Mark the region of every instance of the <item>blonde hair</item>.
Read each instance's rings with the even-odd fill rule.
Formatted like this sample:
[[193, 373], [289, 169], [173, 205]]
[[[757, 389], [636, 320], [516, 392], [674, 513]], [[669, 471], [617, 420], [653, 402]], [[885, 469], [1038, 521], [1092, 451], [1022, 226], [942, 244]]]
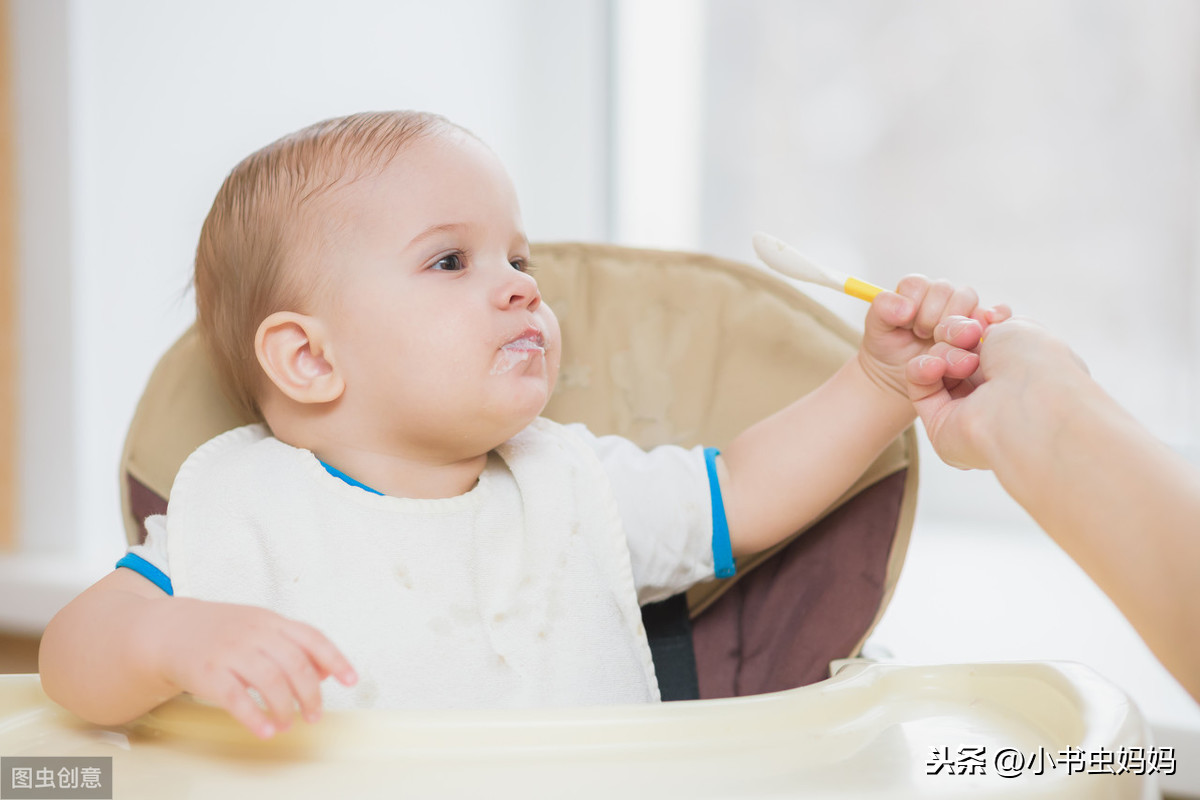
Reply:
[[254, 350], [254, 339], [260, 322], [276, 310], [301, 310], [316, 281], [302, 286], [291, 266], [315, 245], [311, 216], [313, 200], [338, 187], [385, 168], [407, 143], [424, 136], [453, 130], [471, 134], [440, 116], [423, 112], [395, 111], [361, 113], [319, 122], [284, 137], [248, 156], [232, 170], [219, 190], [201, 231], [194, 268], [198, 328], [224, 392], [245, 416], [262, 419], [258, 398], [264, 377]]

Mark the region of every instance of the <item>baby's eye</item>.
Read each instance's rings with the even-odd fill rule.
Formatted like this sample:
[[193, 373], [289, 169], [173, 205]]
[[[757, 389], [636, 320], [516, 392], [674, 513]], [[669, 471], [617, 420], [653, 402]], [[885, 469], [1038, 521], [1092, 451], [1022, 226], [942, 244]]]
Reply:
[[530, 262], [523, 258], [517, 258], [510, 261], [510, 265], [515, 269], [522, 272], [528, 273], [532, 271], [533, 266]]
[[441, 258], [430, 267], [434, 269], [446, 271], [458, 271], [463, 269], [460, 254], [450, 254]]

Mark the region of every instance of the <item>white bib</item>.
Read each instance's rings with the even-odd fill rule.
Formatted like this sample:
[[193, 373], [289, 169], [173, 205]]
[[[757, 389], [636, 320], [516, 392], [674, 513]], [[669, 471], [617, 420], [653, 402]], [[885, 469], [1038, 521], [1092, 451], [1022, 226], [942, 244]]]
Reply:
[[377, 496], [330, 475], [311, 452], [285, 445], [257, 424], [229, 431], [203, 445], [182, 465], [172, 489], [167, 519], [167, 558], [175, 595], [265, 607], [318, 628], [340, 648], [360, 675], [358, 685], [347, 689], [331, 679], [321, 685], [326, 708], [528, 707], [658, 701], [660, 695], [636, 597], [628, 550], [610, 483], [596, 455], [576, 436], [550, 420], [540, 419], [492, 453], [476, 487], [462, 496], [433, 500]]

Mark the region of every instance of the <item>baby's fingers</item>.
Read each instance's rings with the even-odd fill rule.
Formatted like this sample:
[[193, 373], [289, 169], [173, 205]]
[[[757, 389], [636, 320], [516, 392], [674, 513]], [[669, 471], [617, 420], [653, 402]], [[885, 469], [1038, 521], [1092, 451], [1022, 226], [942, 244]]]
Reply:
[[330, 674], [345, 686], [353, 686], [357, 681], [357, 676], [353, 667], [337, 647], [322, 633], [314, 627], [298, 622], [293, 622], [283, 633], [302, 649], [320, 673], [322, 679]]
[[979, 321], [970, 317], [954, 315], [947, 317], [938, 324], [934, 330], [934, 339], [940, 343], [945, 343], [954, 348], [965, 350], [973, 350], [977, 347], [983, 336], [985, 326]]
[[313, 662], [310, 654], [291, 640], [285, 637], [284, 644], [270, 654], [281, 671], [290, 688], [290, 693], [299, 705], [301, 714], [306, 721], [311, 723], [319, 720], [321, 714], [322, 702], [320, 684], [326, 673]]
[[262, 739], [271, 738], [277, 731], [277, 727], [269, 718], [267, 714], [254, 700], [248, 692], [248, 687], [234, 672], [224, 672], [215, 681], [210, 691], [196, 691], [196, 697], [216, 703], [227, 711], [240, 723], [256, 736]]
[[931, 280], [921, 275], [914, 274], [904, 277], [897, 286], [896, 293], [912, 301], [912, 318], [904, 322], [896, 322], [897, 326], [909, 327], [915, 336], [921, 339], [933, 338], [935, 330], [944, 319], [951, 316], [972, 316], [978, 309], [978, 295], [971, 287], [956, 287], [946, 280]]
[[914, 335], [922, 339], [932, 339], [934, 329], [942, 318], [950, 314], [967, 313], [977, 305], [977, 298], [972, 290], [968, 288], [955, 289], [948, 281], [940, 280], [930, 283], [920, 304], [912, 328]]
[[259, 651], [235, 668], [235, 673], [247, 687], [253, 688], [266, 705], [275, 730], [285, 730], [290, 727], [295, 712], [296, 698], [290, 677], [275, 659], [274, 655]]

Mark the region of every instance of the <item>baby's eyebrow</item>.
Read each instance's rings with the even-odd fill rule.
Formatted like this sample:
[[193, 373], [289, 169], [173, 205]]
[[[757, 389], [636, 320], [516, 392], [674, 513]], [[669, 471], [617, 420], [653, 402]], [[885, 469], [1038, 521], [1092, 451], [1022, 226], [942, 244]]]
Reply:
[[467, 223], [446, 223], [432, 226], [431, 226], [415, 236], [408, 244], [407, 247], [411, 247], [419, 244], [425, 240], [440, 233], [453, 232], [458, 232], [468, 230], [473, 226]]

